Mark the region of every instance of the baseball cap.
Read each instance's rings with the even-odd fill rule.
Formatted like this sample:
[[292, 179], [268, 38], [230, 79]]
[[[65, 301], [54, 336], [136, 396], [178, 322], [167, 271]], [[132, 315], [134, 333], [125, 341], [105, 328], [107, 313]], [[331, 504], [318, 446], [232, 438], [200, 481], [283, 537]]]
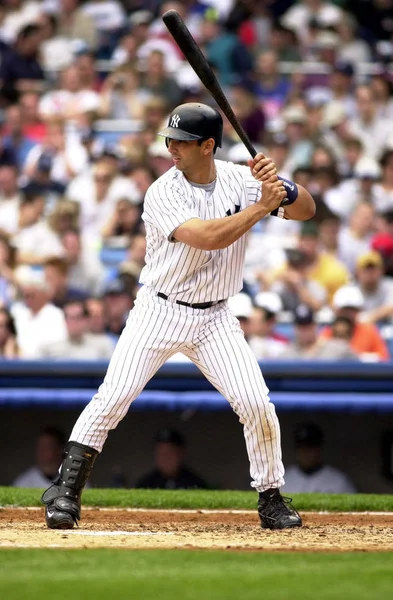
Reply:
[[375, 267], [383, 267], [383, 261], [381, 256], [376, 250], [372, 250], [365, 253], [358, 257], [356, 264], [357, 268], [366, 268], [370, 266]]
[[354, 73], [354, 69], [353, 64], [347, 61], [337, 61], [334, 66], [333, 68], [333, 72], [342, 74], [347, 76], [348, 77], [353, 77]]
[[282, 112], [282, 117], [286, 124], [295, 123], [303, 124], [307, 122], [307, 114], [304, 108], [299, 106], [290, 106]]
[[44, 272], [42, 268], [34, 268], [30, 266], [26, 265], [19, 265], [15, 270], [15, 279], [20, 287], [29, 287], [44, 290], [47, 286]]
[[294, 324], [298, 326], [309, 325], [314, 323], [314, 312], [309, 306], [304, 304], [299, 304], [294, 312]]
[[387, 256], [393, 253], [393, 237], [387, 233], [379, 233], [374, 236], [371, 244], [373, 249], [381, 253], [382, 255]]
[[336, 127], [346, 120], [346, 113], [342, 103], [338, 102], [329, 102], [326, 106], [323, 113], [323, 125], [328, 128], [332, 128]]
[[277, 314], [282, 311], [283, 306], [282, 301], [280, 297], [277, 293], [273, 292], [260, 292], [255, 296], [254, 302], [256, 306], [262, 308], [268, 312], [273, 314]]
[[142, 25], [149, 25], [153, 21], [154, 17], [153, 13], [148, 10], [141, 9], [135, 11], [130, 15], [128, 20], [131, 27]]
[[180, 432], [174, 429], [167, 428], [163, 428], [158, 431], [155, 437], [155, 443], [170, 443], [180, 447], [185, 447], [185, 442], [184, 438]]
[[347, 285], [342, 287], [337, 290], [333, 297], [332, 303], [333, 307], [338, 309], [343, 308], [351, 308], [362, 309], [364, 302], [364, 298], [362, 293], [359, 288], [352, 285]]
[[247, 294], [243, 293], [239, 293], [234, 296], [228, 299], [228, 304], [229, 308], [236, 318], [250, 318], [253, 310], [251, 298]]
[[381, 175], [381, 169], [378, 163], [372, 157], [364, 156], [359, 159], [355, 165], [354, 170], [354, 177], [361, 179], [379, 179]]
[[127, 289], [124, 283], [121, 279], [116, 278], [109, 281], [105, 287], [104, 292], [104, 296], [109, 295], [111, 295], [127, 293]]
[[323, 441], [323, 433], [320, 427], [313, 423], [301, 423], [296, 426], [295, 431], [295, 441], [297, 445], [301, 445], [313, 447], [322, 445]]

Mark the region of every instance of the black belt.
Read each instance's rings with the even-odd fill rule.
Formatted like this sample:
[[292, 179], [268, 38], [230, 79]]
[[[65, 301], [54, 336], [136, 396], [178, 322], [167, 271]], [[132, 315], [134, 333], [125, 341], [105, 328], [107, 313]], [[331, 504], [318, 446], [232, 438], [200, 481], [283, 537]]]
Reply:
[[[187, 303], [182, 301], [176, 300], [175, 299], [175, 303], [188, 307], [190, 307], [196, 309], [206, 309], [211, 307], [223, 301], [224, 300], [215, 301], [200, 303]], [[158, 291], [157, 296], [167, 301], [168, 297], [168, 296]]]

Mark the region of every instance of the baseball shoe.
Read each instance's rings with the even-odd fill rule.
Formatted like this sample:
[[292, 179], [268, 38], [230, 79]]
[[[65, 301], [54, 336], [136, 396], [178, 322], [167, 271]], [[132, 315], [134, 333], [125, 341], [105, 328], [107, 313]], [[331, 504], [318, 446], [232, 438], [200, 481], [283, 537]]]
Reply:
[[84, 487], [93, 467], [96, 458], [98, 454], [96, 450], [75, 442], [68, 442], [64, 452], [64, 456], [58, 477], [55, 481], [43, 494], [41, 500], [45, 507], [45, 517], [48, 528], [53, 529], [70, 529], [77, 525], [81, 517], [81, 495]]
[[279, 489], [273, 488], [259, 494], [258, 509], [258, 513], [261, 520], [261, 528], [278, 529], [282, 529], [298, 527], [302, 527], [302, 519], [296, 510], [291, 505], [292, 500], [293, 499], [281, 496]]

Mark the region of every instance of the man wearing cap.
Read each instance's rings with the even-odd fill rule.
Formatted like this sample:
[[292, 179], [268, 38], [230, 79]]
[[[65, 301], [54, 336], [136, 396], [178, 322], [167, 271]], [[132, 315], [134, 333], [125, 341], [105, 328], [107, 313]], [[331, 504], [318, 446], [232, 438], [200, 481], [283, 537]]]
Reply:
[[[389, 351], [377, 328], [374, 324], [362, 322], [359, 317], [364, 305], [364, 297], [358, 286], [352, 285], [347, 285], [340, 288], [334, 295], [332, 305], [336, 315], [346, 317], [352, 321], [355, 325], [350, 343], [352, 350], [364, 360], [374, 361], [389, 360]], [[329, 339], [333, 336], [332, 327], [327, 327], [322, 333], [320, 337]]]
[[135, 487], [149, 489], [185, 489], [206, 488], [207, 486], [204, 480], [190, 470], [184, 463], [185, 448], [186, 448], [185, 440], [181, 433], [173, 429], [162, 429], [157, 434], [155, 438], [155, 450], [154, 454], [155, 462], [155, 468], [150, 472], [139, 479]]
[[258, 360], [269, 358], [278, 358], [283, 352], [288, 342], [286, 338], [274, 330], [277, 322], [277, 316], [282, 310], [282, 304], [280, 296], [273, 292], [261, 292], [255, 297], [254, 304], [255, 304], [251, 318], [251, 329], [252, 333], [248, 341], [250, 346]]
[[324, 360], [352, 359], [357, 358], [355, 354], [349, 347], [348, 343], [342, 339], [328, 339], [318, 338], [318, 331], [314, 313], [310, 307], [304, 304], [297, 306], [294, 317], [295, 333], [295, 338], [285, 349], [281, 355], [281, 358], [296, 360], [313, 360], [317, 359]]
[[363, 254], [358, 258], [356, 272], [357, 286], [363, 294], [364, 299], [362, 319], [368, 322], [382, 322], [388, 320], [393, 314], [393, 278], [389, 277], [384, 277], [384, 270], [382, 257], [377, 251], [370, 251]]
[[322, 452], [324, 440], [324, 436], [320, 427], [313, 423], [301, 423], [296, 427], [294, 436], [295, 440], [296, 464], [289, 466], [286, 470], [286, 483], [284, 489], [286, 493], [334, 493], [338, 494], [351, 493], [355, 493], [356, 489], [346, 474], [324, 463]]

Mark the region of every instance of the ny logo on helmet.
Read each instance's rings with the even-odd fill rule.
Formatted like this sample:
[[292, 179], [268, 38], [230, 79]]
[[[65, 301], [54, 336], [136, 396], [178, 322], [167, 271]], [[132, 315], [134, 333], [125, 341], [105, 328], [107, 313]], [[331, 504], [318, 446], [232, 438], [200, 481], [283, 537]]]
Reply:
[[172, 114], [171, 122], [170, 126], [172, 127], [176, 127], [177, 128], [179, 124], [180, 118], [180, 116], [176, 114], [174, 114], [173, 116]]

